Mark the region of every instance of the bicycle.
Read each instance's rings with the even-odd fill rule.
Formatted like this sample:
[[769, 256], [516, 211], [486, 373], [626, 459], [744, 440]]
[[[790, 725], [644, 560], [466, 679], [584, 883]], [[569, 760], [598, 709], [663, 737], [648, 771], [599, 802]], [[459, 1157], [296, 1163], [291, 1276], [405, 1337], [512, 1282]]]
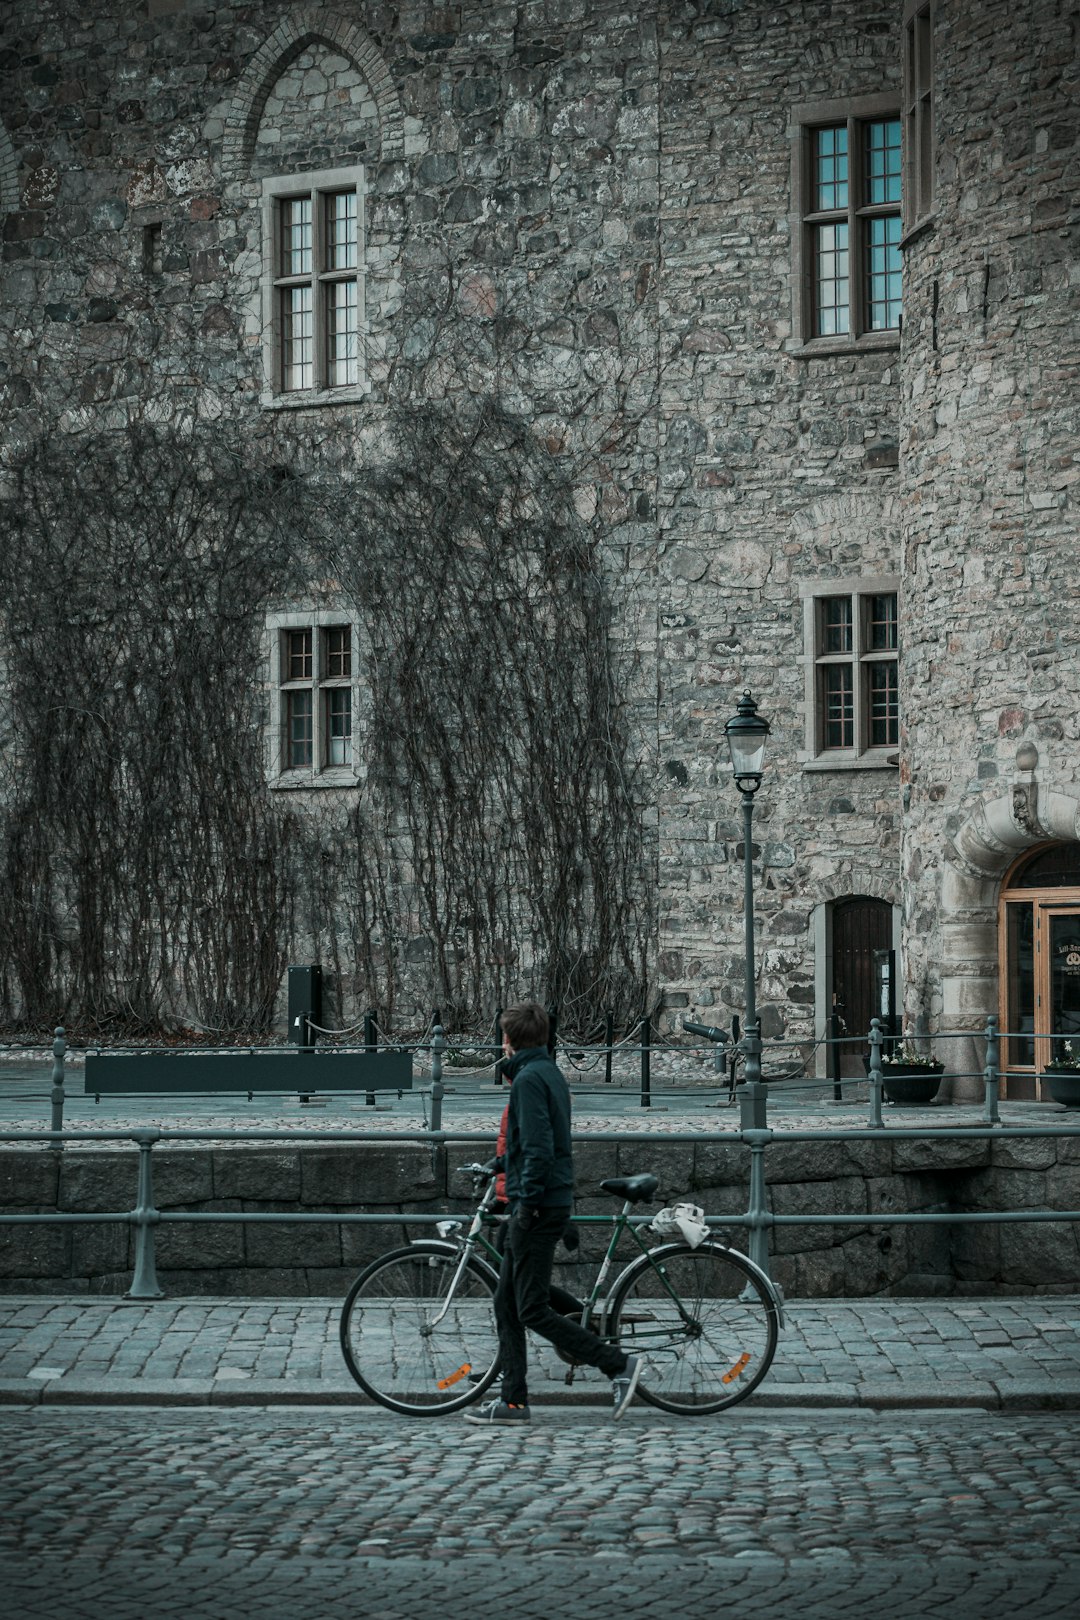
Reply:
[[[682, 1239], [650, 1244], [630, 1216], [634, 1206], [651, 1202], [659, 1184], [655, 1175], [644, 1174], [605, 1180], [600, 1189], [624, 1200], [602, 1263], [582, 1308], [581, 1323], [646, 1359], [646, 1377], [636, 1391], [645, 1402], [674, 1415], [711, 1415], [746, 1399], [767, 1375], [784, 1319], [781, 1301], [770, 1280], [754, 1262], [710, 1235], [695, 1246]], [[499, 1373], [499, 1352], [493, 1307], [500, 1253], [490, 1234], [501, 1217], [493, 1213], [495, 1184], [492, 1166], [466, 1165], [475, 1194], [487, 1183], [470, 1222], [450, 1219], [437, 1223], [438, 1239], [421, 1238], [378, 1257], [362, 1271], [345, 1298], [340, 1319], [340, 1340], [348, 1370], [367, 1395], [390, 1410], [411, 1416], [458, 1411], [482, 1397]], [[639, 1250], [604, 1291], [623, 1233], [628, 1233]]]

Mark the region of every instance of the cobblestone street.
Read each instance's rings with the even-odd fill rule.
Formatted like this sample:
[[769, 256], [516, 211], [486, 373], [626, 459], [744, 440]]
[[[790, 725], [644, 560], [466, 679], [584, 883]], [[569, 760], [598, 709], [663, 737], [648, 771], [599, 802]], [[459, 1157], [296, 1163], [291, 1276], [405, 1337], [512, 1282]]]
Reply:
[[849, 1612], [980, 1620], [998, 1610], [1037, 1620], [1074, 1614], [1080, 1591], [1074, 1516], [1080, 1504], [1080, 1420], [1073, 1416], [844, 1411], [767, 1414], [749, 1408], [694, 1425], [635, 1408], [618, 1429], [600, 1412], [547, 1408], [524, 1430], [484, 1432], [453, 1418], [416, 1422], [373, 1411], [82, 1410], [0, 1413], [6, 1463], [0, 1495], [6, 1609], [19, 1620], [125, 1620], [146, 1614], [188, 1616], [378, 1615], [381, 1620], [452, 1620], [484, 1610], [518, 1616], [625, 1620], [683, 1612], [834, 1617]]

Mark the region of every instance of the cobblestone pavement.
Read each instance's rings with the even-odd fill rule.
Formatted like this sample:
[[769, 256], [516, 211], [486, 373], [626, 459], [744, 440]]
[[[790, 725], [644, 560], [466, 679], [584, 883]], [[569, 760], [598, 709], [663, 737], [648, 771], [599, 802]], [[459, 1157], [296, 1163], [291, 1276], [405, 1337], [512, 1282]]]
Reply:
[[[150, 1303], [0, 1297], [0, 1402], [21, 1404], [131, 1401], [200, 1404], [344, 1403], [361, 1399], [345, 1368], [338, 1341], [338, 1302], [326, 1300], [173, 1300]], [[1042, 1407], [1080, 1410], [1080, 1296], [1035, 1298], [789, 1302], [777, 1355], [766, 1381], [750, 1401], [755, 1409], [805, 1405]], [[565, 1368], [541, 1345], [535, 1345], [534, 1401], [608, 1400], [608, 1383], [596, 1373], [578, 1371], [572, 1392], [565, 1385]]]
[[526, 1429], [482, 1431], [454, 1418], [416, 1422], [379, 1411], [62, 1411], [1, 1412], [0, 1544], [6, 1612], [17, 1620], [140, 1620], [148, 1613], [191, 1620], [314, 1615], [447, 1620], [488, 1612], [535, 1620], [633, 1620], [689, 1613], [706, 1620], [723, 1613], [825, 1620], [873, 1608], [876, 1620], [948, 1615], [951, 1620], [983, 1620], [1007, 1607], [1011, 1620], [1073, 1619], [1080, 1593], [1074, 1514], [1080, 1509], [1080, 1418], [1041, 1414], [831, 1412], [770, 1414], [748, 1408], [694, 1424], [634, 1408], [617, 1428], [601, 1413], [548, 1408]]

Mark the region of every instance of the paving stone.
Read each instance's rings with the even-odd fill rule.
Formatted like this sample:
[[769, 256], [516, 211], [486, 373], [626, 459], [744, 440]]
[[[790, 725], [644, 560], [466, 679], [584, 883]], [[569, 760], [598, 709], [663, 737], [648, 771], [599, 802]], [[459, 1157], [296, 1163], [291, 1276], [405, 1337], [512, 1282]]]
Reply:
[[[598, 1414], [552, 1413], [528, 1433], [489, 1434], [449, 1420], [410, 1424], [379, 1411], [231, 1412], [136, 1413], [42, 1409], [31, 1415], [0, 1412], [0, 1445], [19, 1424], [12, 1465], [0, 1481], [0, 1532], [9, 1607], [20, 1617], [55, 1617], [56, 1592], [64, 1593], [64, 1613], [120, 1620], [161, 1613], [220, 1620], [235, 1614], [292, 1617], [315, 1589], [323, 1612], [434, 1620], [475, 1611], [478, 1595], [526, 1620], [659, 1620], [674, 1610], [824, 1620], [871, 1611], [886, 1620], [936, 1613], [966, 1620], [1006, 1611], [1039, 1620], [1075, 1612], [1080, 1576], [1069, 1515], [1080, 1500], [1080, 1455], [1072, 1417], [966, 1413], [961, 1423], [945, 1413], [742, 1414], [693, 1426], [637, 1410], [617, 1428]], [[1053, 1511], [1033, 1519], [1016, 1503], [1042, 1503], [1048, 1477], [1058, 1492]], [[122, 1483], [112, 1463], [118, 1453], [126, 1459]], [[94, 1512], [77, 1511], [91, 1492]]]

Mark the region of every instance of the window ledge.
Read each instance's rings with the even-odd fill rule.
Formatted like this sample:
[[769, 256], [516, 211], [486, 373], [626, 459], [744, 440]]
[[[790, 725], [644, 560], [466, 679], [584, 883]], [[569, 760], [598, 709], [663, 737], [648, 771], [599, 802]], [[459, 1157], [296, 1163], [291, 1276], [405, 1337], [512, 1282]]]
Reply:
[[360, 786], [360, 778], [354, 771], [342, 768], [331, 768], [315, 774], [309, 771], [290, 771], [272, 779], [269, 784], [272, 790], [290, 791], [317, 790], [332, 788], [354, 788]]
[[798, 343], [786, 351], [793, 359], [810, 359], [900, 350], [900, 335], [898, 330], [891, 329], [886, 332], [866, 334], [856, 339], [844, 338], [817, 338]]
[[369, 389], [366, 383], [361, 385], [317, 391], [299, 391], [287, 393], [275, 393], [264, 391], [260, 397], [260, 405], [267, 410], [300, 410], [361, 403], [367, 398]]
[[802, 760], [803, 772], [817, 774], [875, 770], [886, 770], [895, 773], [898, 767], [898, 755], [894, 749], [887, 752], [869, 751], [859, 756], [817, 756]]
[[899, 244], [901, 251], [906, 249], [924, 235], [932, 233], [936, 229], [937, 217], [936, 213], [932, 213], [925, 216], [910, 227], [903, 235]]

